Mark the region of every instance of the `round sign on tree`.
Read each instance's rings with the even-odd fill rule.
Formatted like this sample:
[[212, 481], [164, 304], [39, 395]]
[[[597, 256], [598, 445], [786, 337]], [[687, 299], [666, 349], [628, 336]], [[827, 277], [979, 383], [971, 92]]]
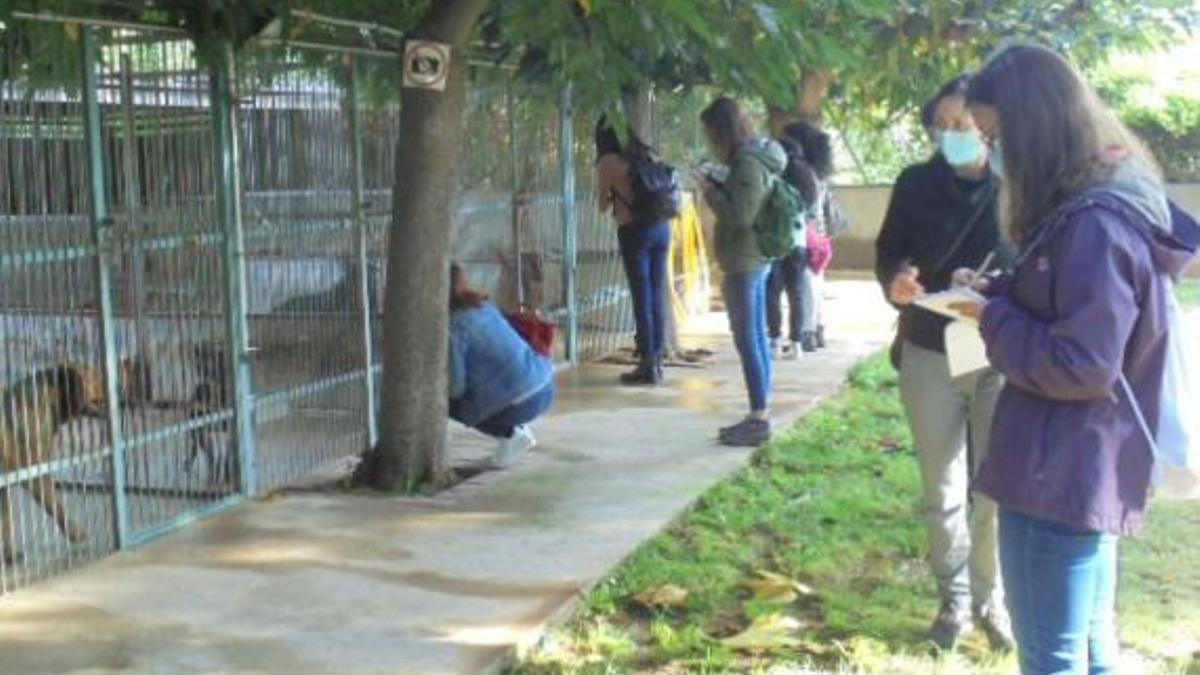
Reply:
[[416, 88], [440, 91], [444, 90], [449, 69], [451, 49], [449, 45], [433, 41], [409, 40], [405, 46], [403, 77], [403, 86], [407, 88]]

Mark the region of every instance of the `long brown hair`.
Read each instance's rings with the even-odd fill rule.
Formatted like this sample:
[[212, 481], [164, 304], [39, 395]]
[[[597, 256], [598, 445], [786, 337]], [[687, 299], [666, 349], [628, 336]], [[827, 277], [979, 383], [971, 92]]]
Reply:
[[1002, 217], [1014, 241], [1022, 241], [1061, 204], [1079, 192], [1110, 182], [1122, 158], [1138, 158], [1148, 167], [1156, 166], [1142, 142], [1120, 122], [1067, 59], [1046, 48], [1034, 45], [1016, 45], [998, 52], [973, 79], [967, 92], [967, 103], [993, 106], [999, 115], [999, 137], [1005, 176], [1001, 205]]
[[740, 103], [729, 97], [721, 96], [712, 102], [701, 114], [701, 120], [705, 127], [706, 133], [721, 161], [731, 162], [739, 147], [755, 136], [754, 124]]
[[472, 287], [464, 269], [457, 263], [452, 263], [450, 269], [450, 283], [449, 306], [451, 311], [479, 308], [489, 299], [487, 295]]

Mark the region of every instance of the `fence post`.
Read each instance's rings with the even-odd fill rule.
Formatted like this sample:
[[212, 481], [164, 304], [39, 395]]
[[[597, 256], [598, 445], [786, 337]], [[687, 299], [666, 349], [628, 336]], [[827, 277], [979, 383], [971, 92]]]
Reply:
[[122, 548], [129, 543], [129, 516], [126, 491], [126, 450], [122, 426], [116, 334], [118, 329], [114, 306], [112, 276], [113, 260], [113, 225], [108, 198], [108, 182], [106, 177], [97, 71], [97, 43], [95, 27], [86, 26], [81, 40], [83, 76], [84, 131], [88, 164], [91, 237], [96, 250], [96, 278], [99, 312], [99, 333], [105, 377], [106, 423], [111, 448], [112, 500], [115, 547]]
[[126, 215], [125, 240], [130, 244], [132, 271], [130, 282], [132, 286], [131, 300], [137, 349], [139, 353], [147, 353], [149, 342], [145, 321], [146, 285], [145, 281], [146, 259], [141, 228], [140, 209], [141, 191], [137, 167], [137, 139], [135, 110], [136, 106], [133, 77], [134, 71], [131, 54], [122, 54], [120, 59], [121, 69], [122, 128], [124, 133], [123, 146], [123, 171], [125, 186]]
[[523, 256], [524, 248], [522, 223], [525, 207], [520, 175], [520, 158], [518, 140], [518, 126], [516, 115], [515, 95], [513, 91], [513, 80], [511, 77], [506, 84], [506, 113], [508, 118], [509, 142], [509, 159], [511, 175], [511, 224], [513, 243], [513, 258], [515, 266], [516, 296], [519, 308], [523, 309], [526, 305]]
[[222, 233], [225, 280], [224, 285], [227, 343], [231, 358], [228, 364], [234, 395], [235, 435], [239, 456], [241, 490], [245, 496], [254, 496], [257, 490], [256, 479], [257, 459], [255, 429], [253, 418], [254, 396], [251, 370], [245, 274], [245, 248], [241, 208], [239, 162], [237, 135], [237, 113], [234, 101], [235, 73], [232, 43], [226, 38], [218, 36], [209, 73], [214, 144], [217, 217]]
[[577, 363], [579, 359], [578, 346], [579, 325], [577, 287], [578, 228], [576, 206], [575, 164], [574, 155], [574, 114], [571, 87], [568, 83], [561, 91], [560, 104], [560, 137], [561, 213], [563, 232], [563, 288], [566, 311], [565, 348], [567, 361]]
[[346, 93], [346, 103], [349, 114], [351, 177], [351, 215], [357, 238], [358, 280], [360, 299], [364, 361], [368, 448], [374, 448], [378, 441], [378, 415], [373, 368], [374, 359], [372, 333], [372, 299], [370, 289], [369, 246], [369, 233], [364, 212], [365, 207], [363, 153], [363, 135], [359, 95], [360, 73], [358, 58], [350, 56], [349, 84]]

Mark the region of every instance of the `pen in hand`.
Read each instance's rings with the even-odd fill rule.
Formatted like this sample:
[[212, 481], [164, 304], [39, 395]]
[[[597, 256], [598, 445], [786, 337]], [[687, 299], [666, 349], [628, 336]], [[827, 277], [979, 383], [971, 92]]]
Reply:
[[955, 272], [952, 278], [951, 282], [953, 286], [967, 288], [975, 291], [975, 285], [987, 272], [991, 263], [995, 257], [995, 253], [991, 252], [985, 258], [978, 268], [971, 270], [968, 268], [963, 268]]
[[995, 257], [995, 251], [989, 252], [981, 264], [978, 269], [976, 269], [972, 275], [972, 284], [986, 273], [990, 264]]
[[984, 260], [976, 270], [970, 272], [971, 276], [967, 284], [963, 285], [963, 289], [979, 299], [950, 303], [949, 308], [960, 313], [963, 317], [977, 322], [981, 320], [984, 300], [971, 286], [985, 273], [994, 257], [994, 251], [986, 256]]

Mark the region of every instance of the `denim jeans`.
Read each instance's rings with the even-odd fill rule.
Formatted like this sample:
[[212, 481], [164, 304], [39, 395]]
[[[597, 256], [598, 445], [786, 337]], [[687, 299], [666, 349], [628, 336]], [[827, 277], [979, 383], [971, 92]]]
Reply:
[[[505, 408], [495, 415], [477, 424], [475, 429], [487, 435], [498, 438], [508, 438], [512, 436], [515, 427], [529, 423], [542, 415], [552, 407], [555, 397], [555, 385], [552, 381], [549, 385], [525, 400]], [[451, 401], [450, 412], [450, 418], [456, 419], [453, 400]]]
[[667, 257], [669, 252], [671, 233], [669, 220], [646, 225], [632, 224], [618, 227], [618, 237], [620, 250], [631, 293], [636, 329], [636, 343], [639, 354], [644, 358], [662, 355], [665, 341], [664, 329], [666, 296]]
[[787, 292], [789, 308], [789, 341], [800, 342], [802, 333], [814, 331], [815, 325], [805, 325], [803, 320], [806, 314], [811, 317], [811, 312], [806, 312], [806, 297], [809, 293], [805, 288], [809, 281], [809, 277], [806, 273], [808, 262], [807, 248], [797, 247], [787, 256], [774, 262], [768, 279], [766, 304], [769, 338], [774, 339], [782, 337], [782, 321], [781, 294]]
[[768, 410], [771, 389], [772, 367], [765, 315], [766, 293], [766, 280], [770, 270], [770, 265], [748, 272], [725, 274], [723, 291], [730, 327], [741, 362], [743, 373], [749, 396], [750, 408], [753, 413]]
[[1007, 597], [1023, 675], [1097, 675], [1117, 672], [1118, 652], [1115, 630], [1115, 601], [1117, 574], [1117, 539], [1115, 535], [1084, 531], [1001, 508], [999, 522], [1000, 557]]

